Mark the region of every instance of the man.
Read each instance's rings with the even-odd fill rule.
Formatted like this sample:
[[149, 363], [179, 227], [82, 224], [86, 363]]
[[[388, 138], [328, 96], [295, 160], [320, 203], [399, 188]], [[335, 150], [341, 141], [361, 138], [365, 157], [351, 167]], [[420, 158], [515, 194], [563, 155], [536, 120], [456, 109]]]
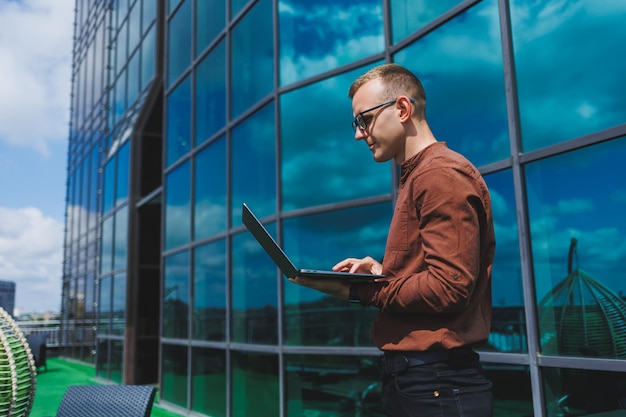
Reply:
[[477, 354], [471, 349], [487, 341], [491, 322], [491, 271], [495, 248], [495, 241], [489, 194], [485, 183], [478, 171], [468, 160], [436, 140], [425, 118], [425, 94], [418, 77], [397, 64], [385, 64], [372, 69], [357, 79], [349, 89], [354, 117], [355, 140], [363, 140], [371, 150], [375, 161], [384, 162], [392, 159], [402, 168], [397, 198], [382, 264], [370, 257], [345, 259], [332, 268], [337, 271], [364, 272], [386, 275], [375, 282], [352, 284], [338, 280], [318, 280], [297, 276], [291, 281], [346, 300], [376, 307], [380, 310], [371, 330], [371, 339], [383, 353], [378, 362], [383, 378], [383, 406], [387, 416], [439, 416], [487, 417], [492, 415], [491, 382], [484, 377]]

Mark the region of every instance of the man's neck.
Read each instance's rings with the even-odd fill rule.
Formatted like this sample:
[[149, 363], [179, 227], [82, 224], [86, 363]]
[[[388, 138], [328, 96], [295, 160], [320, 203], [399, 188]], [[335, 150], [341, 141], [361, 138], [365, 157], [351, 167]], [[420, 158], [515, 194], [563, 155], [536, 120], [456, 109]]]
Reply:
[[424, 149], [432, 144], [437, 142], [437, 140], [434, 136], [428, 124], [425, 120], [419, 122], [414, 124], [415, 130], [413, 135], [407, 136], [406, 141], [404, 160], [402, 161], [395, 161], [400, 164], [416, 155]]

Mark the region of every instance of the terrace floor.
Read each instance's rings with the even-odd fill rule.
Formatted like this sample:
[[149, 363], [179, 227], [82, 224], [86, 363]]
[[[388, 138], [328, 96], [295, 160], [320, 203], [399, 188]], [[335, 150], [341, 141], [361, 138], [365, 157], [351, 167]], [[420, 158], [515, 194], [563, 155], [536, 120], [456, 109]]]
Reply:
[[[95, 377], [95, 372], [93, 366], [77, 362], [54, 357], [46, 359], [47, 369], [41, 368], [37, 376], [35, 398], [31, 412], [29, 417], [54, 417], [67, 388], [72, 385], [96, 385], [100, 383]], [[155, 398], [155, 403], [152, 409], [151, 417], [181, 417], [185, 414], [178, 414], [160, 407]]]

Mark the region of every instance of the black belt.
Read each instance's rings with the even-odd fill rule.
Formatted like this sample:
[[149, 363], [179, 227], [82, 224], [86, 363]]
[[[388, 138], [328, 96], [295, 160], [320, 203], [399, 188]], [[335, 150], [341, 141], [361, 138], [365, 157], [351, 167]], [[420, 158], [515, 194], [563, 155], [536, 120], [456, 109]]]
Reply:
[[429, 364], [439, 362], [447, 361], [465, 356], [473, 352], [472, 348], [466, 347], [462, 347], [449, 350], [435, 350], [416, 352], [387, 352], [377, 358], [377, 363], [379, 371], [384, 375], [393, 374], [406, 370], [407, 368]]

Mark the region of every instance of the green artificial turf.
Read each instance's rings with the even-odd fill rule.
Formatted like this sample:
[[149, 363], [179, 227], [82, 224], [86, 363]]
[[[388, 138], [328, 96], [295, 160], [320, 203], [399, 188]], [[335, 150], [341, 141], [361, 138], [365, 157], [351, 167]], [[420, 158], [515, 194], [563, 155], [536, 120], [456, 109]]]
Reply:
[[[72, 385], [95, 385], [99, 383], [95, 378], [95, 372], [93, 366], [77, 362], [66, 360], [59, 358], [47, 358], [47, 369], [40, 368], [37, 378], [37, 382], [34, 403], [29, 417], [54, 417], [65, 392], [68, 387]], [[181, 417], [182, 415], [171, 412], [155, 405], [152, 409], [151, 417]]]

